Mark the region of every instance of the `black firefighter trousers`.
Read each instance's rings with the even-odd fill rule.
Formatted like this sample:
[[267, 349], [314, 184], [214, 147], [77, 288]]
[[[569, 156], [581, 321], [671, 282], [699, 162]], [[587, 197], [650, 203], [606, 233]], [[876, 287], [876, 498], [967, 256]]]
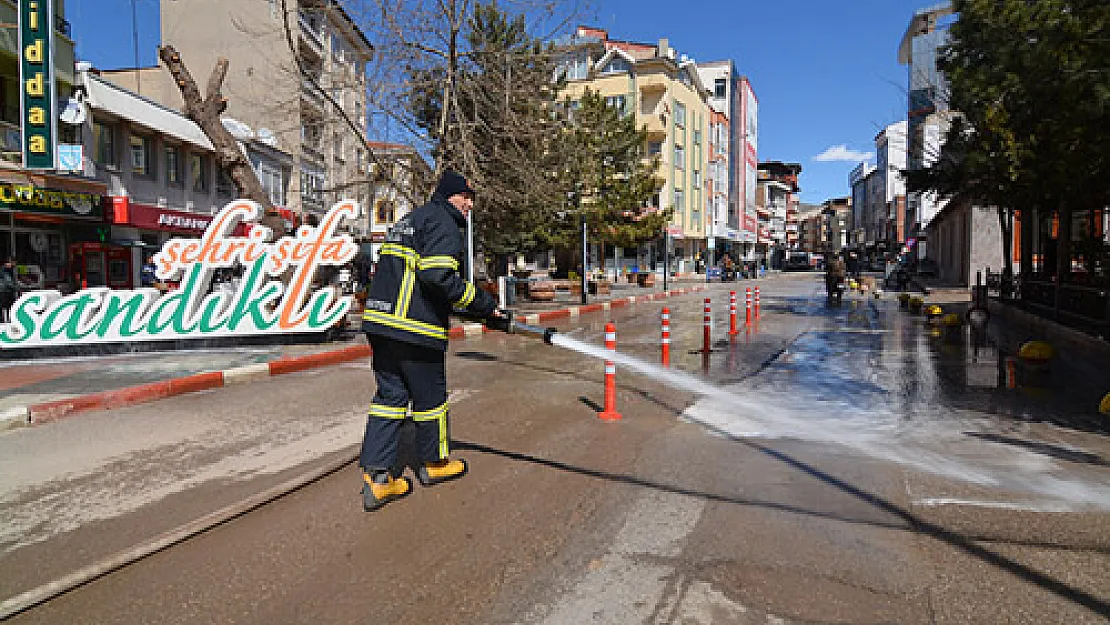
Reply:
[[439, 350], [420, 346], [376, 335], [368, 335], [372, 351], [372, 361], [377, 387], [370, 409], [360, 456], [360, 466], [368, 472], [379, 470], [393, 470], [396, 464], [402, 423], [410, 413], [415, 423], [415, 457], [420, 464], [448, 458], [449, 446], [446, 371], [446, 352]]

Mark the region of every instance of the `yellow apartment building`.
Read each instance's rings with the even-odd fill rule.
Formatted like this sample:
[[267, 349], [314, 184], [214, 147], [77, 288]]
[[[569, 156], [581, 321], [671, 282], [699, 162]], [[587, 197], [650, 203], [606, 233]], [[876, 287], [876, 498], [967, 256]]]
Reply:
[[[576, 101], [587, 89], [598, 92], [626, 115], [636, 115], [637, 125], [647, 130], [647, 155], [660, 157], [658, 175], [665, 183], [654, 204], [660, 208], [674, 207], [674, 214], [669, 227], [673, 248], [672, 270], [682, 273], [695, 271], [695, 258], [706, 254], [707, 222], [711, 217], [708, 209], [708, 131], [711, 113], [708, 103], [709, 92], [702, 83], [694, 60], [678, 54], [665, 38], [653, 45], [610, 39], [606, 30], [579, 26], [561, 66], [567, 81], [564, 95]], [[661, 268], [664, 254], [661, 240], [646, 246], [646, 262]]]

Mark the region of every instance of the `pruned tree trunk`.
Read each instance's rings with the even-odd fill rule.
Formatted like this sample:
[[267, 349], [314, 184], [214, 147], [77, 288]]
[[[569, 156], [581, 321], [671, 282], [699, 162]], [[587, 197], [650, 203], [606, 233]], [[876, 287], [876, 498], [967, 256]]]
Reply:
[[223, 125], [220, 116], [227, 107], [227, 100], [220, 91], [228, 69], [228, 60], [222, 57], [218, 59], [206, 86], [206, 93], [202, 96], [197, 85], [180, 56], [173, 46], [160, 46], [158, 55], [173, 77], [181, 92], [186, 116], [197, 124], [213, 144], [218, 167], [229, 175], [241, 198], [250, 199], [260, 204], [265, 211], [260, 223], [272, 230], [276, 239], [285, 234], [285, 221], [275, 209], [268, 195], [262, 187], [249, 160], [240, 148], [238, 142]]

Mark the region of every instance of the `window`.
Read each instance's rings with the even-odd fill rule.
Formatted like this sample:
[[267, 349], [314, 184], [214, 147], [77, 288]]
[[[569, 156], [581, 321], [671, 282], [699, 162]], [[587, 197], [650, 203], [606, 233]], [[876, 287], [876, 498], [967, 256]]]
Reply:
[[701, 182], [701, 177], [699, 169], [693, 169], [693, 184], [695, 188], [700, 188]]
[[674, 166], [679, 169], [684, 169], [685, 161], [685, 155], [683, 146], [676, 145], [674, 155]]
[[577, 80], [584, 79], [588, 77], [590, 62], [587, 54], [581, 54], [563, 61], [561, 70], [567, 80]]
[[623, 58], [619, 57], [615, 57], [603, 68], [602, 73], [605, 74], [610, 74], [627, 72], [631, 69], [629, 63]]
[[675, 104], [675, 113], [674, 118], [676, 126], [684, 127], [686, 123], [686, 106], [680, 102], [676, 101]]
[[615, 109], [620, 113], [622, 118], [625, 114], [625, 108], [626, 98], [622, 95], [617, 96], [607, 96], [605, 100], [608, 107]]
[[235, 184], [228, 173], [223, 168], [218, 168], [216, 172], [217, 173], [216, 188], [218, 194], [225, 195], [234, 195], [237, 191]]
[[153, 150], [153, 142], [151, 138], [146, 136], [132, 134], [130, 137], [130, 145], [131, 165], [132, 173], [137, 176], [148, 177], [154, 177]]
[[269, 197], [272, 203], [277, 206], [285, 206], [284, 182], [282, 172], [279, 168], [269, 164], [260, 162], [256, 169], [260, 184]]
[[207, 163], [205, 157], [200, 154], [190, 154], [190, 166], [191, 188], [195, 191], [203, 192], [208, 190], [208, 176]]
[[376, 205], [375, 219], [375, 223], [382, 224], [392, 224], [395, 220], [395, 203], [391, 200], [382, 199], [378, 201]]
[[647, 145], [647, 153], [649, 157], [658, 156], [662, 154], [663, 145], [663, 141], [649, 141]]
[[117, 166], [114, 130], [113, 126], [99, 121], [95, 121], [93, 127], [93, 136], [95, 145], [96, 163], [104, 166], [113, 167]]
[[719, 98], [725, 98], [727, 89], [727, 80], [724, 78], [719, 78], [714, 80], [714, 97]]
[[176, 146], [165, 146], [165, 155], [166, 181], [168, 185], [182, 186], [184, 181], [183, 164], [180, 148]]
[[674, 189], [674, 209], [677, 217], [683, 215], [685, 211], [685, 206], [684, 191], [681, 189]]
[[695, 146], [696, 145], [700, 145], [701, 143], [701, 131], [700, 129], [696, 129], [695, 131], [694, 129], [694, 137], [693, 137]]

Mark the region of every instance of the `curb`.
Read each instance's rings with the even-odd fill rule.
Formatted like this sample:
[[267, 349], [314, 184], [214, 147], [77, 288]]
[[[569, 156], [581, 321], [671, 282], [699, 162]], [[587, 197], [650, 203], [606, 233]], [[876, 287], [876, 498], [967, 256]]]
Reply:
[[[299, 356], [284, 357], [265, 363], [252, 364], [227, 370], [201, 373], [146, 384], [83, 395], [55, 401], [10, 408], [0, 413], [0, 431], [20, 427], [52, 422], [77, 413], [93, 410], [110, 410], [154, 401], [179, 395], [250, 382], [265, 378], [363, 359], [371, 355], [370, 345], [362, 344], [335, 350]], [[526, 323], [534, 324], [555, 319], [577, 317], [582, 314], [612, 309], [686, 294], [703, 290], [703, 285], [652, 294], [615, 299], [611, 301], [525, 315]], [[481, 324], [468, 323], [448, 329], [448, 338], [461, 338], [480, 335], [493, 331]]]

